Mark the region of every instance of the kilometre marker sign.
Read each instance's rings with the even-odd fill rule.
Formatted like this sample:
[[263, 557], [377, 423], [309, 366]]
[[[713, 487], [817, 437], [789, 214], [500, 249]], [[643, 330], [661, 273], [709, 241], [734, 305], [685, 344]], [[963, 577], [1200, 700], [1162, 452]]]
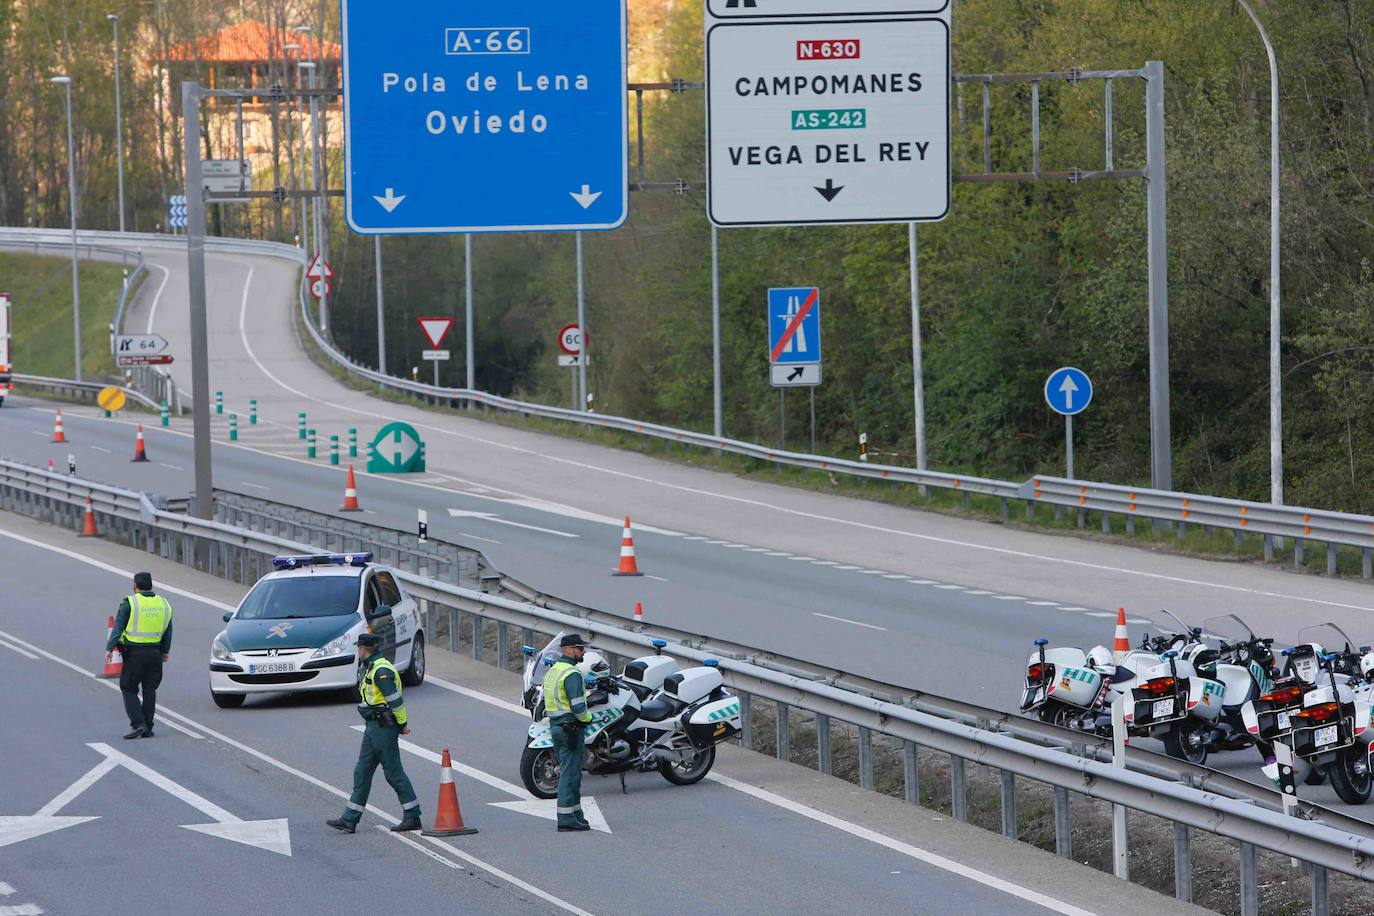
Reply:
[[[943, 219], [950, 206], [949, 107], [950, 94], [949, 27], [945, 18], [895, 16], [816, 20], [730, 19], [707, 21], [708, 160], [709, 214], [720, 226], [932, 221]], [[712, 0], [712, 10], [727, 15], [746, 14]], [[769, 10], [809, 6], [796, 1], [769, 6]]]

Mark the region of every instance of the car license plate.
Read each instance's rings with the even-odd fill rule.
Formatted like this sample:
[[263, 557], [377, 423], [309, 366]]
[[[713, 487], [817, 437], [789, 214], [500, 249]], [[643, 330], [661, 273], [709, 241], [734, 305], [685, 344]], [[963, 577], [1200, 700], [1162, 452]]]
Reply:
[[1289, 713], [1283, 711], [1277, 713], [1277, 727], [1282, 730], [1287, 730], [1291, 728], [1291, 722]]
[[1317, 729], [1314, 734], [1314, 745], [1321, 746], [1334, 743], [1338, 740], [1338, 725], [1332, 725]]
[[286, 673], [294, 671], [294, 664], [290, 662], [277, 662], [273, 663], [255, 664], [249, 666], [249, 674], [265, 674]]
[[1161, 700], [1153, 702], [1151, 717], [1154, 719], [1172, 715], [1174, 711], [1174, 706], [1175, 700], [1172, 698]]

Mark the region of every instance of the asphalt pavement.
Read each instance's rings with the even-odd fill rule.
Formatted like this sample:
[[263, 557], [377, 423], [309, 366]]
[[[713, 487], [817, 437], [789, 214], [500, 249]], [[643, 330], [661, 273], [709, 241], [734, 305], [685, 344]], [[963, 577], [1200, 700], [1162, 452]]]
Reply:
[[[850, 911], [860, 899], [865, 911], [897, 914], [951, 912], [988, 913], [1093, 912], [1113, 879], [1025, 846], [868, 793], [855, 805], [853, 786], [752, 754], [726, 753], [709, 781], [692, 788], [673, 787], [654, 774], [632, 776], [625, 795], [614, 780], [590, 780], [587, 787], [608, 830], [563, 836], [515, 782], [526, 719], [517, 705], [518, 678], [442, 652], [432, 652], [430, 682], [406, 692], [413, 729], [405, 761], [429, 820], [438, 789], [437, 751], [450, 746], [460, 766], [457, 783], [465, 820], [481, 833], [447, 841], [390, 835], [398, 805], [378, 774], [369, 813], [356, 837], [337, 834], [322, 823], [340, 810], [357, 748], [356, 715], [348, 702], [277, 694], [230, 711], [214, 707], [205, 682], [209, 643], [243, 589], [117, 545], [76, 540], [72, 534], [6, 513], [0, 516], [0, 578], [8, 584], [0, 613], [0, 654], [22, 701], [0, 706], [0, 728], [13, 739], [0, 750], [7, 779], [0, 781], [0, 877], [36, 912], [242, 912], [245, 908], [325, 914], [367, 899], [410, 911], [653, 913], [785, 913]], [[118, 692], [97, 678], [106, 618], [125, 591], [134, 567], [149, 568], [175, 608], [175, 641], [160, 696], [157, 738], [127, 741]], [[1137, 887], [1121, 885], [1109, 891], [1112, 913], [1171, 913], [1191, 910]], [[146, 882], [130, 881], [131, 862], [152, 875]]]

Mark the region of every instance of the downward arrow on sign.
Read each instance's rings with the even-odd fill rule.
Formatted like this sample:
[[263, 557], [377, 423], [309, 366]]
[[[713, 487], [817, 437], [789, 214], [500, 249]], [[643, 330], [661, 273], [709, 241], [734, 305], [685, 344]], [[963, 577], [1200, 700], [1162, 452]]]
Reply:
[[583, 209], [588, 209], [602, 194], [602, 192], [591, 192], [589, 184], [583, 184], [580, 193], [574, 192], [569, 192], [572, 197], [581, 205]]
[[842, 185], [838, 186], [834, 184], [833, 178], [828, 178], [825, 186], [815, 188], [825, 199], [828, 202], [832, 202], [844, 188]]

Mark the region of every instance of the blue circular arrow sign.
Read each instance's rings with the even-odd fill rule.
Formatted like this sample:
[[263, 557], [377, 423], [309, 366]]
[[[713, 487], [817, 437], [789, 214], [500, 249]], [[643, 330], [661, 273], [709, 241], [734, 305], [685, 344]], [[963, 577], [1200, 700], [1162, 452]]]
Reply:
[[1052, 373], [1046, 381], [1044, 392], [1045, 400], [1053, 410], [1062, 415], [1071, 416], [1080, 413], [1088, 407], [1093, 397], [1093, 386], [1087, 374], [1074, 367], [1063, 367]]

